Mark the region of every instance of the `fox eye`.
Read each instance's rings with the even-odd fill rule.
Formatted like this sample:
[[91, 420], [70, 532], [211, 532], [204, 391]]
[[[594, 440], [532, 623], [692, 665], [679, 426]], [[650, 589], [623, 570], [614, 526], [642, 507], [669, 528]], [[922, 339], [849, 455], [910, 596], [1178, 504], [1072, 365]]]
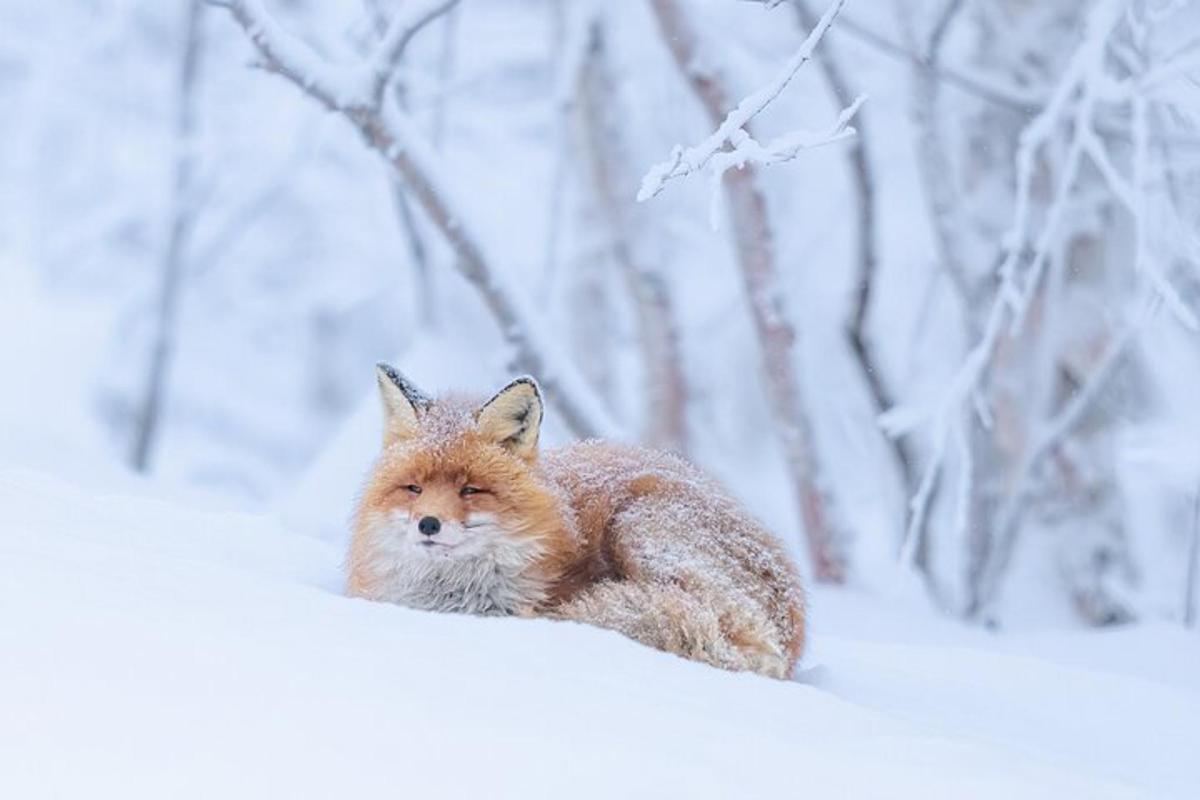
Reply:
[[464, 497], [478, 494], [485, 493], [485, 490], [474, 486], [468, 485], [460, 488], [460, 496]]
[[418, 485], [413, 484], [409, 484], [404, 487], [410, 494], [414, 495], [418, 495], [422, 493], [422, 488]]

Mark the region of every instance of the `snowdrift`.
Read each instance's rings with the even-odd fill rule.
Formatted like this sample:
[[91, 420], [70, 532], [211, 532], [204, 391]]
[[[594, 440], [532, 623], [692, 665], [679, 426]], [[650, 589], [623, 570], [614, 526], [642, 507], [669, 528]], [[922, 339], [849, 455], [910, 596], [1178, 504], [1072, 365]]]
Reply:
[[640, 647], [608, 632], [563, 623], [429, 614], [340, 597], [340, 546], [288, 532], [271, 518], [191, 509], [141, 497], [99, 495], [32, 472], [0, 472], [0, 797], [66, 797], [823, 797], [1192, 797], [1200, 785], [1195, 746], [1200, 737], [1200, 647], [1196, 637], [1165, 627], [1041, 639], [999, 639], [842, 593], [814, 596], [814, 642], [807, 666], [795, 683], [728, 674]]

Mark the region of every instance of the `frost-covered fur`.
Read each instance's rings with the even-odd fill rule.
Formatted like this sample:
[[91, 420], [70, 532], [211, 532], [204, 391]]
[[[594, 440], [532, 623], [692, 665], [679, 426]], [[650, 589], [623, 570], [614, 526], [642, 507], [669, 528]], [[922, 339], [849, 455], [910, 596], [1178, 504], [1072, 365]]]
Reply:
[[368, 524], [362, 535], [370, 541], [381, 573], [380, 589], [375, 598], [421, 609], [489, 615], [512, 615], [531, 607], [536, 598], [544, 596], [547, 586], [529, 569], [539, 553], [536, 543], [506, 536], [502, 528], [489, 524], [467, 525], [478, 542], [486, 543], [475, 556], [450, 558], [439, 554], [418, 553], [399, 527], [411, 524], [408, 520], [394, 522], [386, 514], [383, 519]]
[[795, 568], [779, 544], [723, 488], [675, 455], [593, 441], [539, 454], [537, 444], [543, 404], [532, 379], [517, 380], [486, 403], [455, 397], [429, 399], [390, 368], [381, 367], [380, 384], [387, 420], [383, 453], [362, 495], [349, 558], [349, 594], [426, 609], [487, 614], [537, 615], [584, 622], [616, 630], [648, 645], [720, 667], [788, 677], [802, 651], [804, 635], [803, 596]]

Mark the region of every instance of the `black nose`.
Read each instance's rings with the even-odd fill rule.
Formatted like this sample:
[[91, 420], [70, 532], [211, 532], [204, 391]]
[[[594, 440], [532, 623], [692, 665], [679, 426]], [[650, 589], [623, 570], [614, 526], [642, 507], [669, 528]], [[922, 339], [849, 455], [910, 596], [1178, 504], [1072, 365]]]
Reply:
[[441, 525], [439, 518], [431, 516], [425, 516], [418, 522], [418, 528], [421, 534], [428, 536], [434, 536], [440, 531]]

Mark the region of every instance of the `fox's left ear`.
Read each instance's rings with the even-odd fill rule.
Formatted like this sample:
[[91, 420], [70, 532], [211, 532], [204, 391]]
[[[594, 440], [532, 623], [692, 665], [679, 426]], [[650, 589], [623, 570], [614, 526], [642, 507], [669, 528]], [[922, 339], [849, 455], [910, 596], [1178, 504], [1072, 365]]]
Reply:
[[408, 438], [416, 432], [419, 424], [419, 415], [428, 410], [431, 400], [393, 367], [384, 363], [378, 363], [376, 373], [384, 414], [384, 432], [383, 437], [385, 446], [397, 440]]
[[479, 409], [476, 415], [478, 429], [488, 438], [513, 453], [524, 458], [531, 458], [536, 452], [543, 411], [543, 404], [538, 384], [530, 377], [523, 377], [515, 380], [499, 392]]

